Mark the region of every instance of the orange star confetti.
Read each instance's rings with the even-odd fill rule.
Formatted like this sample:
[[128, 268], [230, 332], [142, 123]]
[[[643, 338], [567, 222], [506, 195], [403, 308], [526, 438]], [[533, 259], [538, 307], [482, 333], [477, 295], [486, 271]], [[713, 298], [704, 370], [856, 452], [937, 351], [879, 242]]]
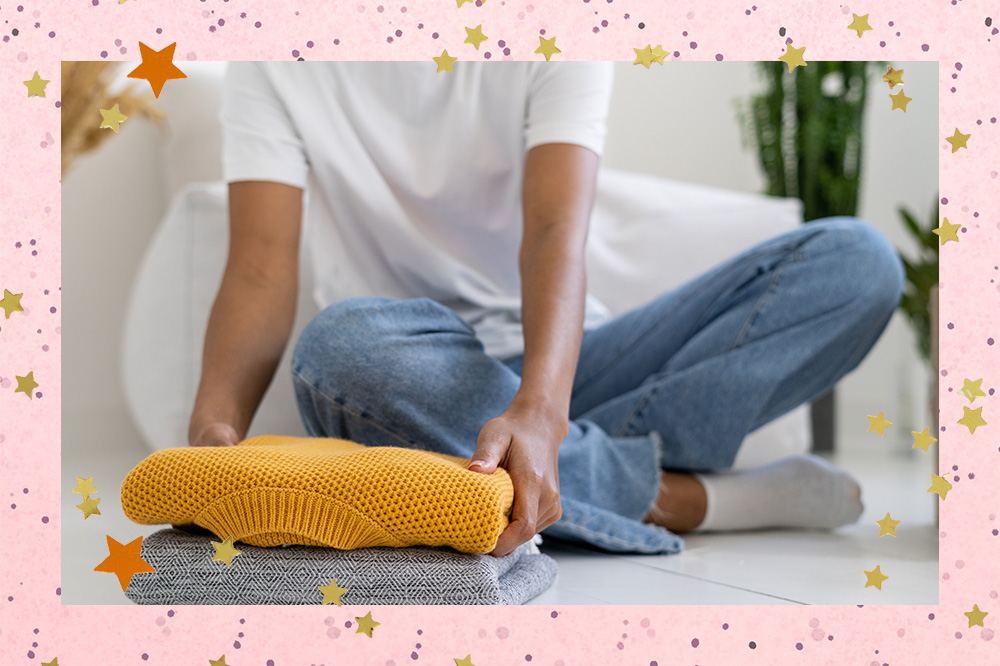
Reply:
[[134, 573], [153, 572], [156, 570], [149, 563], [142, 559], [140, 555], [143, 536], [138, 537], [126, 545], [121, 544], [111, 537], [106, 536], [110, 555], [96, 567], [93, 571], [112, 573], [116, 574], [124, 593]]
[[187, 78], [185, 74], [173, 64], [172, 60], [176, 45], [176, 41], [160, 51], [155, 51], [140, 41], [140, 48], [142, 63], [126, 76], [130, 78], [145, 79], [149, 81], [155, 96], [157, 99], [166, 80]]

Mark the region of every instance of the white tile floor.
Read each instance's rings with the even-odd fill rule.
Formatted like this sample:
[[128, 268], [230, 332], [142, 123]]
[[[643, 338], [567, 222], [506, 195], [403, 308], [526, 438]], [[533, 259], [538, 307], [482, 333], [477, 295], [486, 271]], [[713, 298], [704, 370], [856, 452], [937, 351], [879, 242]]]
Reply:
[[[548, 540], [541, 549], [558, 560], [559, 574], [553, 586], [530, 603], [550, 605], [577, 604], [938, 604], [938, 550], [934, 506], [937, 496], [926, 493], [934, 466], [931, 456], [917, 450], [906, 457], [874, 452], [870, 456], [834, 460], [836, 464], [851, 471], [861, 482], [866, 510], [857, 524], [831, 532], [777, 531], [688, 536], [684, 553], [667, 556], [611, 555]], [[124, 543], [160, 528], [134, 525], [122, 515], [119, 497], [121, 481], [130, 469], [147, 454], [132, 423], [123, 415], [63, 414], [62, 604], [129, 604], [113, 575], [92, 571], [107, 555], [106, 534]], [[93, 476], [102, 515], [83, 520], [79, 510], [80, 496], [71, 492], [77, 477]], [[879, 537], [876, 522], [888, 512], [899, 521], [896, 537]], [[878, 565], [888, 577], [880, 590], [865, 586], [865, 572]]]

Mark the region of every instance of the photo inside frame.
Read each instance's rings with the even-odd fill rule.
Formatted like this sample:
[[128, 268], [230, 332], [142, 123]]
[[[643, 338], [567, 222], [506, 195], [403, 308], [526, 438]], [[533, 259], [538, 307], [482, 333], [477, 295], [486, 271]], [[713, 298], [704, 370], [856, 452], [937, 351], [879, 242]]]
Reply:
[[[938, 211], [938, 64], [934, 62], [815, 62], [789, 73], [782, 62], [611, 64], [613, 77], [586, 253], [588, 290], [615, 318], [685, 285], [748, 248], [830, 217], [855, 217], [879, 233], [914, 269], [905, 286], [907, 297], [864, 358], [823, 398], [808, 402], [749, 433], [737, 450], [732, 472], [747, 478], [746, 503], [782, 504], [773, 476], [751, 476], [793, 456], [816, 455], [858, 481], [864, 510], [855, 522], [833, 529], [726, 529], [685, 533], [680, 553], [616, 552], [544, 533], [538, 549], [559, 571], [554, 580], [479, 603], [670, 605], [868, 604], [866, 570], [893, 571], [879, 604], [936, 604], [938, 599], [938, 495], [926, 494], [928, 473], [947, 468], [934, 443], [924, 452], [911, 433], [937, 433], [936, 289], [919, 276], [936, 275]], [[62, 604], [132, 604], [113, 574], [93, 570], [110, 554], [106, 535], [123, 544], [152, 536], [170, 525], [138, 525], [124, 516], [121, 485], [131, 470], [156, 451], [187, 446], [189, 421], [199, 381], [206, 323], [225, 267], [229, 235], [221, 117], [227, 62], [174, 62], [188, 78], [168, 81], [155, 99], [144, 80], [128, 79], [128, 63], [63, 63], [62, 293]], [[307, 213], [325, 195], [307, 190], [300, 282], [290, 342], [247, 435], [305, 436], [288, 363], [298, 335], [321, 310], [325, 272], [313, 250], [328, 238]], [[488, 121], [512, 110], [481, 107], [483, 134], [464, 137], [462, 144], [485, 142], [473, 169], [504, 170]], [[396, 107], [398, 117], [376, 116], [383, 132], [419, 131], [419, 109]], [[409, 154], [402, 140], [398, 165], [413, 163], [413, 177], [426, 183], [429, 157]], [[723, 419], [731, 408], [706, 388], [704, 420]], [[92, 478], [99, 515], [82, 510], [78, 479]], [[314, 596], [278, 595], [276, 603], [323, 603]], [[281, 65], [321, 73], [332, 64], [304, 62]], [[400, 63], [336, 63], [336, 67], [392, 68]], [[523, 65], [497, 62], [480, 65], [483, 78], [498, 68]], [[448, 159], [449, 137], [444, 136], [433, 159]], [[888, 68], [902, 73], [900, 86], [883, 80]], [[283, 103], [309, 104], [310, 88]], [[209, 560], [206, 569], [212, 576], [227, 565]], [[246, 576], [236, 555], [229, 573]], [[207, 596], [202, 603], [243, 603]], [[384, 95], [418, 94], [412, 90], [385, 90]], [[400, 603], [436, 603], [418, 596]], [[405, 270], [420, 273], [417, 260]]]

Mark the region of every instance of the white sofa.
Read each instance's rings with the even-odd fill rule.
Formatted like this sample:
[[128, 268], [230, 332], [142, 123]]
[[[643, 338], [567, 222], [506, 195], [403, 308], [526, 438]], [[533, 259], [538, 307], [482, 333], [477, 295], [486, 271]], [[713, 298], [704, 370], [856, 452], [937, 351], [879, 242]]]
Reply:
[[[226, 186], [221, 181], [218, 161], [220, 138], [217, 117], [219, 86], [224, 66], [217, 62], [186, 68], [190, 81], [163, 103], [172, 124], [163, 146], [165, 187], [172, 203], [143, 260], [127, 307], [122, 360], [124, 389], [129, 408], [150, 449], [185, 445], [187, 425], [199, 377], [204, 329], [225, 262], [227, 238]], [[644, 302], [756, 242], [800, 225], [801, 202], [735, 192], [602, 168], [587, 251], [589, 288], [616, 314]], [[808, 406], [804, 406], [749, 435], [737, 458], [736, 467], [748, 467], [810, 448]], [[295, 407], [288, 364], [291, 343], [252, 425], [250, 433], [305, 434]], [[305, 252], [293, 340], [317, 310], [309, 296], [312, 286]]]

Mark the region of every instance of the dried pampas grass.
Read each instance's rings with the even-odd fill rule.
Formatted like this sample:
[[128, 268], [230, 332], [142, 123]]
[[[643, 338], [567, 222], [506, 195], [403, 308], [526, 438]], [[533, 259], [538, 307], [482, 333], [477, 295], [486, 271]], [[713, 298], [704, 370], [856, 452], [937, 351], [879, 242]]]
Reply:
[[140, 93], [141, 85], [133, 82], [120, 92], [113, 94], [108, 89], [124, 63], [104, 62], [63, 62], [61, 74], [61, 166], [63, 176], [77, 157], [94, 149], [115, 132], [109, 129], [100, 127], [102, 120], [100, 109], [110, 109], [117, 103], [121, 112], [131, 118], [144, 116], [153, 120], [162, 126], [166, 116], [155, 105], [155, 100], [151, 93]]

